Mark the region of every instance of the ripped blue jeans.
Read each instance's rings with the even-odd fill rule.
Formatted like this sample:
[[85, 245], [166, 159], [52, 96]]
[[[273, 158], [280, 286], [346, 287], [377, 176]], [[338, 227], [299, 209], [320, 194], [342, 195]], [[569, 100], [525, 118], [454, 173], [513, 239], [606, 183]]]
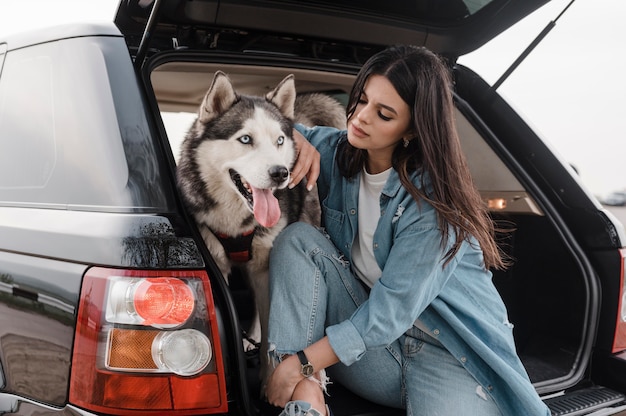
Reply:
[[[350, 266], [323, 232], [307, 224], [297, 223], [287, 227], [275, 241], [270, 260], [270, 310], [268, 334], [270, 360], [278, 362], [283, 355], [292, 354], [323, 337], [327, 326], [349, 319], [358, 306], [367, 300], [368, 292], [350, 270]], [[368, 350], [360, 360], [349, 366], [339, 363], [327, 369], [332, 382], [341, 384], [356, 394], [374, 402], [391, 407], [406, 409], [407, 415], [502, 415], [493, 400], [449, 352], [436, 340], [416, 327], [412, 328], [385, 348]], [[327, 388], [332, 396], [332, 385]]]

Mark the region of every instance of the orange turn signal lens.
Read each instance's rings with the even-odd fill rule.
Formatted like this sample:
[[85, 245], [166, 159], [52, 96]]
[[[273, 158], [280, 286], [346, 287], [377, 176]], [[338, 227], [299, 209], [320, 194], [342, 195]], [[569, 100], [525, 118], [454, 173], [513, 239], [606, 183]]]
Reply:
[[153, 330], [130, 330], [113, 328], [108, 335], [106, 354], [106, 366], [108, 369], [128, 371], [157, 371], [157, 366], [153, 359], [151, 350], [153, 342], [159, 331]]

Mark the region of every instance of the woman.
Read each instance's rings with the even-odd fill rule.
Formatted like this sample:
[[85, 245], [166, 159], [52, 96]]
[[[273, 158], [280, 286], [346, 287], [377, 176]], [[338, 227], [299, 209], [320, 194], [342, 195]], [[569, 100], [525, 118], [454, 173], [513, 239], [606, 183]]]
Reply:
[[317, 151], [300, 136], [300, 155], [293, 173], [296, 184], [307, 172], [309, 184], [317, 179], [323, 211], [324, 233], [301, 222], [287, 227], [275, 242], [270, 261], [270, 286], [271, 306], [269, 328], [270, 353], [277, 365], [265, 389], [269, 403], [285, 408], [283, 415], [328, 415], [329, 409], [325, 406], [326, 368], [331, 377], [357, 394], [384, 405], [406, 409], [407, 415], [550, 415], [549, 410], [537, 395], [516, 353], [507, 311], [491, 280], [490, 268], [503, 269], [508, 264], [494, 240], [494, 228], [465, 163], [455, 127], [450, 74], [440, 58], [423, 47], [398, 46], [385, 49], [368, 60], [357, 76], [347, 107], [348, 132], [322, 127], [297, 129]]

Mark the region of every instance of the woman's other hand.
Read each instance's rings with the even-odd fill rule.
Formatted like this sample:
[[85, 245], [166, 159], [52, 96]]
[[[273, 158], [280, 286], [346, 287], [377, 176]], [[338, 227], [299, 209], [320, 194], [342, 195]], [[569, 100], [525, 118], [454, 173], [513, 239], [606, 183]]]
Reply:
[[268, 380], [266, 391], [267, 401], [272, 405], [284, 408], [287, 403], [291, 399], [297, 384], [305, 378], [299, 372], [300, 364], [296, 356], [294, 355], [285, 358], [275, 369]]

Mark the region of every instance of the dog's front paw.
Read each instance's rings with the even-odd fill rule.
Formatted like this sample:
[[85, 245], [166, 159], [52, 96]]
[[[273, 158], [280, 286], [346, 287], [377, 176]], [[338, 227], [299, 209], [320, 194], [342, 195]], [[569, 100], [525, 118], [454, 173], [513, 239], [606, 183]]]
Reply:
[[244, 330], [243, 332], [243, 348], [245, 352], [248, 352], [256, 350], [260, 348], [261, 344], [260, 342], [255, 340], [253, 335], [248, 335]]
[[244, 339], [243, 342], [243, 348], [245, 352], [248, 352], [253, 351], [259, 348], [259, 344], [254, 341], [255, 340]]

